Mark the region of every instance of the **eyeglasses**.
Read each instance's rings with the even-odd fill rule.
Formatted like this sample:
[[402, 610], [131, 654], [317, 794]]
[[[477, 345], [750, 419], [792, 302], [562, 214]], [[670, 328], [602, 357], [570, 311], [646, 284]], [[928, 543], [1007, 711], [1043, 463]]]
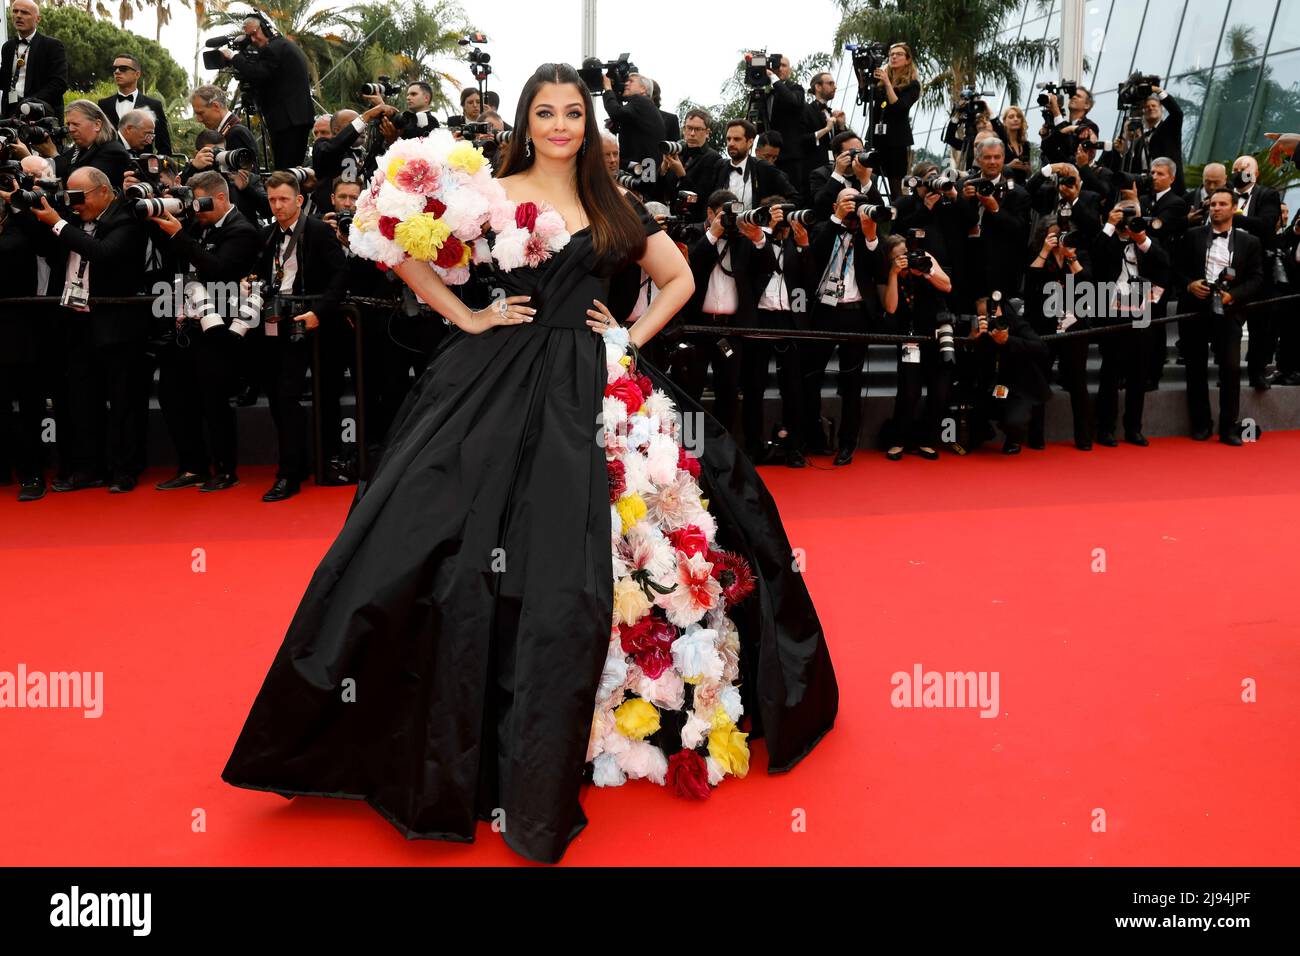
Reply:
[[122, 72], [134, 72], [135, 68], [128, 64], [114, 64], [111, 70], [115, 73]]
[[707, 132], [707, 127], [701, 126], [694, 126], [688, 125], [683, 128], [685, 132]]

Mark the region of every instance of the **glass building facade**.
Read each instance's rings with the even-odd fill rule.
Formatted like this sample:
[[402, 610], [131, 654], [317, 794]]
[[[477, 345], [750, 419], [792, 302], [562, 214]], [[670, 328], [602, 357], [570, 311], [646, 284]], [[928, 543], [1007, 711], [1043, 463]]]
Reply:
[[[1085, 6], [1084, 51], [1088, 64], [1080, 81], [1094, 93], [1094, 107], [1090, 114], [1108, 140], [1118, 135], [1124, 118], [1117, 106], [1117, 86], [1135, 71], [1159, 75], [1184, 112], [1183, 159], [1188, 166], [1217, 161], [1230, 165], [1237, 155], [1257, 152], [1268, 145], [1264, 132], [1300, 132], [1300, 0], [1093, 0]], [[1060, 37], [1060, 0], [1027, 0], [1004, 22], [998, 39]], [[918, 107], [912, 116], [916, 150], [935, 156], [947, 155], [942, 140], [949, 110]], [[1018, 101], [1036, 131], [1040, 117], [1035, 101], [1037, 83], [1061, 79], [1058, 66], [1020, 70]], [[1013, 102], [1002, 89], [989, 102], [998, 113]], [[1287, 195], [1293, 214], [1300, 202], [1300, 188], [1292, 187]]]

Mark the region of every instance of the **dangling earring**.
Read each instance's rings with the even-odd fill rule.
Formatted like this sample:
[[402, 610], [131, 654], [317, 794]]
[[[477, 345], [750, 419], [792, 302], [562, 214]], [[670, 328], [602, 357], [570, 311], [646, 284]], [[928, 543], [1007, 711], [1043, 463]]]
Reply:
[[579, 153], [580, 157], [581, 156], [585, 155], [586, 147], [587, 143], [584, 137], [584, 140], [580, 146]]
[[531, 135], [527, 134], [525, 145], [525, 153], [526, 157], [531, 158], [532, 156], [532, 144]]

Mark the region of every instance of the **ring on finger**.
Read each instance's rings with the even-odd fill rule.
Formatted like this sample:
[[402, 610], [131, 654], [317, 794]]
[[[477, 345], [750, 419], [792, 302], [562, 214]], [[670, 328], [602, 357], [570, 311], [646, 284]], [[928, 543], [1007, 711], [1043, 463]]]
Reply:
[[503, 316], [507, 314], [509, 306], [505, 300], [499, 300], [496, 306], [498, 312]]

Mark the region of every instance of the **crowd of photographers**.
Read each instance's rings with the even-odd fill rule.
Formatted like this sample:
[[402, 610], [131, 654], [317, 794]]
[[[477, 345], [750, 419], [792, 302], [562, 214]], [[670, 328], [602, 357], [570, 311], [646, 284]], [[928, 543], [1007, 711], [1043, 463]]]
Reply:
[[[1125, 389], [1123, 438], [1142, 445], [1142, 403], [1165, 365], [1165, 325], [1144, 322], [1172, 310], [1196, 313], [1177, 326], [1194, 438], [1213, 434], [1206, 365], [1212, 351], [1220, 367], [1219, 440], [1236, 445], [1242, 303], [1286, 292], [1298, 279], [1297, 229], [1249, 156], [1205, 168], [1202, 187], [1184, 192], [1179, 107], [1153, 77], [1134, 76], [1121, 90], [1130, 118], [1122, 142], [1102, 143], [1086, 89], [1049, 85], [1038, 99], [1044, 123], [1031, 147], [1025, 113], [1013, 107], [995, 119], [974, 90], [963, 91], [949, 128], [954, 164], [908, 168], [912, 140], [908, 114], [921, 89], [907, 45], [856, 47], [852, 60], [869, 127], [862, 135], [848, 128], [829, 72], [800, 87], [783, 55], [749, 55], [747, 115], [723, 120], [725, 151], [706, 146], [718, 120], [699, 109], [678, 118], [660, 108], [658, 85], [627, 60], [585, 62], [581, 74], [610, 117], [602, 148], [609, 173], [651, 207], [691, 263], [696, 296], [647, 348], [648, 356], [698, 398], [711, 385], [714, 415], [741, 435], [751, 458], [799, 467], [815, 452], [849, 465], [858, 446], [869, 345], [844, 333], [903, 334], [916, 340], [888, 348], [898, 395], [881, 443], [889, 458], [976, 447], [1001, 426], [1005, 453], [1041, 446], [1054, 366], [1073, 407], [1076, 445], [1115, 444], [1119, 389]], [[365, 379], [365, 433], [374, 447], [449, 328], [401, 284], [348, 249], [352, 210], [382, 151], [393, 142], [444, 125], [492, 155], [511, 134], [492, 91], [465, 89], [457, 115], [438, 120], [426, 82], [366, 84], [355, 110], [313, 116], [301, 51], [256, 14], [239, 35], [209, 43], [208, 65], [229, 64], [240, 84], [235, 99], [215, 84], [193, 89], [189, 104], [203, 127], [191, 156], [173, 155], [162, 105], [140, 92], [141, 63], [129, 54], [113, 59], [117, 96], [72, 102], [57, 114], [68, 81], [60, 41], [41, 34], [34, 0], [14, 0], [16, 30], [0, 60], [0, 255], [8, 278], [0, 307], [0, 481], [16, 479], [20, 501], [45, 496], [48, 444], [58, 441], [53, 490], [133, 490], [144, 468], [152, 382], [177, 459], [177, 473], [155, 487], [220, 491], [238, 484], [236, 409], [266, 396], [279, 444], [277, 473], [266, 502], [298, 494], [317, 454], [328, 484], [356, 481], [356, 425], [339, 407], [346, 380]], [[1249, 381], [1259, 388], [1276, 352], [1275, 383], [1300, 384], [1300, 342], [1280, 312], [1250, 311]], [[654, 287], [635, 265], [613, 280], [610, 308], [631, 323], [655, 295]], [[777, 434], [764, 435], [763, 397], [774, 365], [782, 405]], [[838, 420], [822, 414], [822, 382], [837, 352]], [[1092, 341], [1102, 350], [1101, 388], [1091, 397], [1084, 370]], [[304, 397], [314, 396], [322, 423], [314, 443]], [[486, 280], [460, 288], [467, 300], [488, 300]], [[488, 58], [476, 46], [470, 59], [481, 88]], [[1097, 325], [1117, 327], [1096, 339], [1066, 334]], [[789, 336], [791, 330], [828, 332], [822, 339]]]

